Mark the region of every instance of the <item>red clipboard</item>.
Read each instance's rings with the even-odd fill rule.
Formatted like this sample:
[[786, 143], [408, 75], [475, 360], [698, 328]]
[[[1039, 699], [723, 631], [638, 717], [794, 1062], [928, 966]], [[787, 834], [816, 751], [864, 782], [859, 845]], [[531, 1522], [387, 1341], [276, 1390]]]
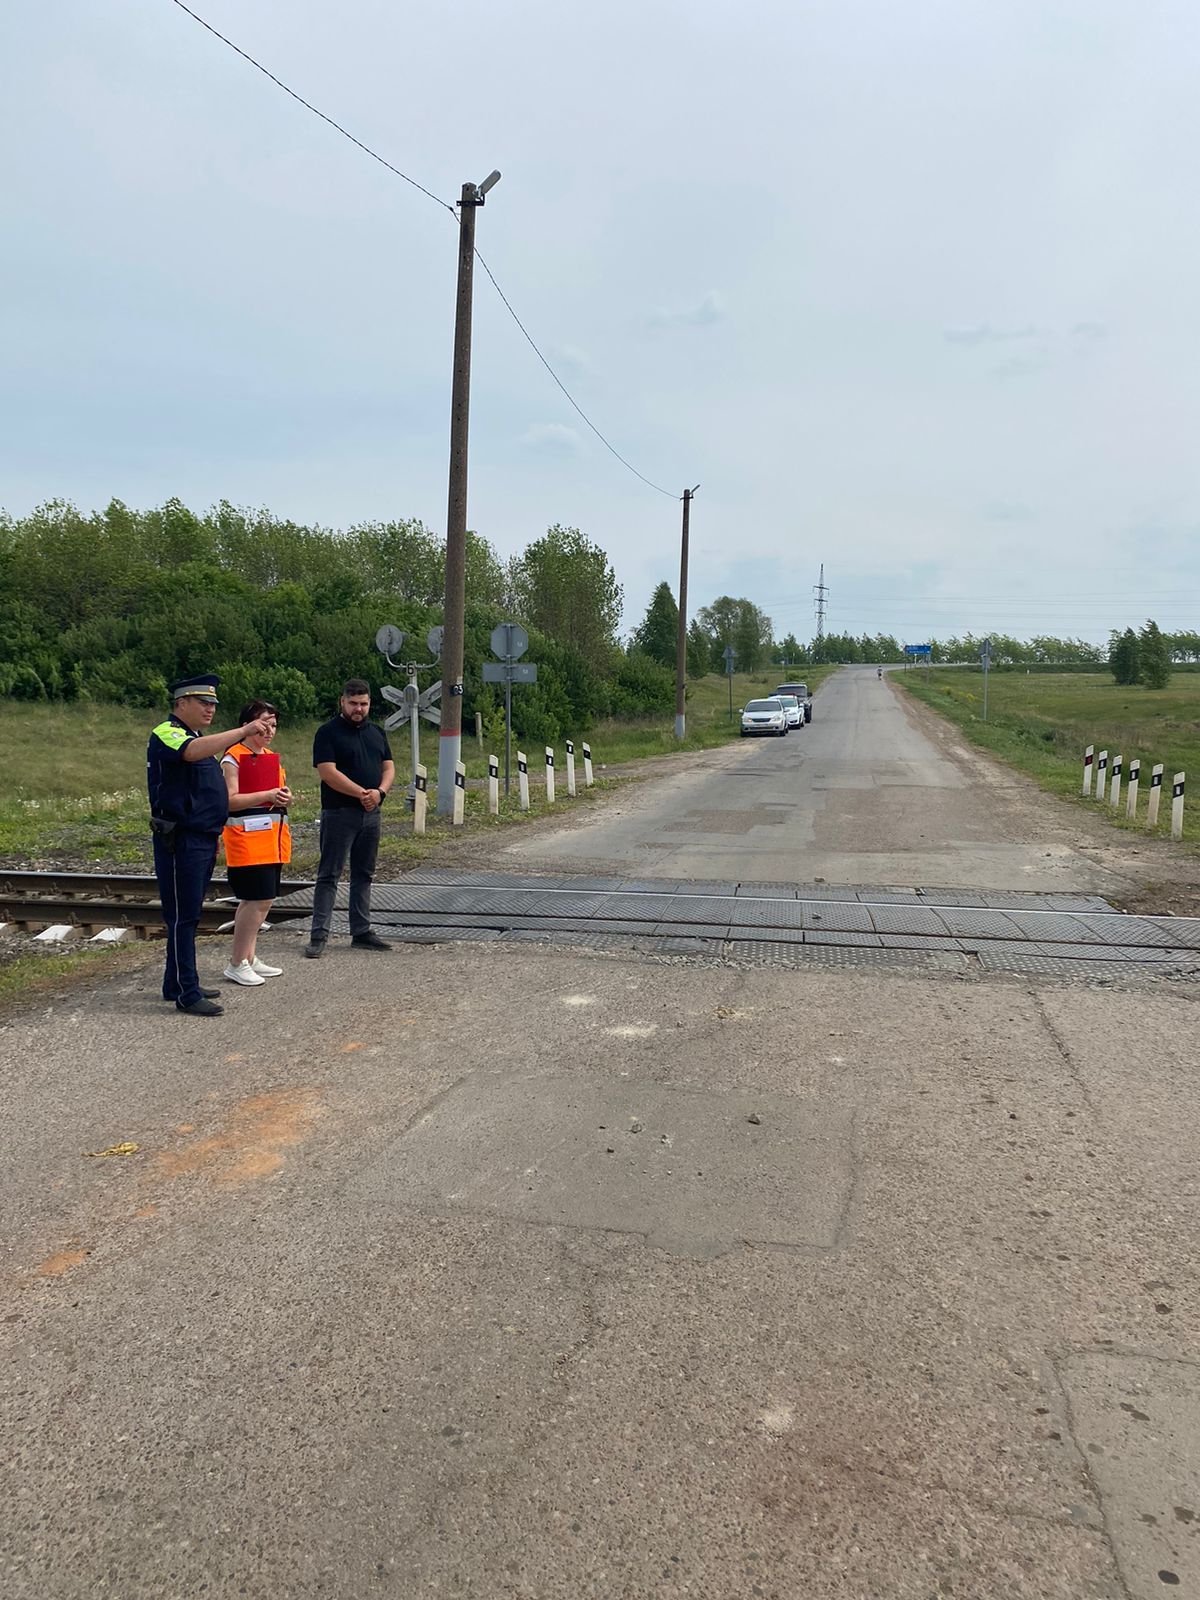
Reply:
[[269, 791], [281, 787], [281, 763], [279, 754], [274, 751], [266, 750], [260, 753], [248, 752], [238, 756], [238, 793], [250, 793]]

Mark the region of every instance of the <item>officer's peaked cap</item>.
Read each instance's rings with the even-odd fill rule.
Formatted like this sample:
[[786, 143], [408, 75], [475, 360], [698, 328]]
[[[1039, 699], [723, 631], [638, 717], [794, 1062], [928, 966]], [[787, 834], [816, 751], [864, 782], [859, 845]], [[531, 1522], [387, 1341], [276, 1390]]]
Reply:
[[213, 673], [203, 673], [178, 680], [169, 686], [169, 691], [173, 700], [189, 696], [210, 700], [217, 704], [220, 681], [219, 676]]

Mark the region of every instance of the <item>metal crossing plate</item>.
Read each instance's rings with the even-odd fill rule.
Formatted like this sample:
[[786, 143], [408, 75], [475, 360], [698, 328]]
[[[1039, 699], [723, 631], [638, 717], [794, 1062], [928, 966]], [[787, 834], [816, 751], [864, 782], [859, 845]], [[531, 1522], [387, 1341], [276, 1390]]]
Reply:
[[[524, 939], [723, 959], [778, 959], [792, 966], [807, 956], [905, 958], [963, 971], [970, 952], [986, 970], [1051, 973], [1094, 978], [1110, 970], [1132, 975], [1200, 976], [1200, 919], [1123, 915], [1092, 897], [1053, 896], [1005, 894], [1003, 907], [980, 904], [981, 895], [773, 883], [723, 883], [699, 880], [552, 877], [426, 868], [374, 889], [376, 918], [391, 936], [428, 942], [440, 937]], [[310, 888], [278, 899], [280, 915], [301, 917], [313, 906]], [[339, 890], [337, 926], [344, 929], [345, 886]]]

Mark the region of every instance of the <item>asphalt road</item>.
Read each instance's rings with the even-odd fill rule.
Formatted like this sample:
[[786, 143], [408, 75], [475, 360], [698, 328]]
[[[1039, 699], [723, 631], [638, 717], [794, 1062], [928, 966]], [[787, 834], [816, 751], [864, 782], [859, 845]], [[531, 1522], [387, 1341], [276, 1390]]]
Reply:
[[[1103, 1600], [1200, 1591], [1200, 1296], [1197, 1292], [1196, 985], [1056, 983], [831, 967], [794, 971], [470, 943], [375, 954], [335, 945], [319, 965], [299, 960], [299, 934], [270, 935], [285, 974], [261, 990], [235, 992], [218, 1022], [179, 1018], [155, 999], [156, 971], [137, 966], [7, 1020], [0, 1038], [0, 1588], [5, 1600], [422, 1596], [868, 1600]], [[665, 798], [692, 783], [697, 811], [741, 810], [736, 772], [770, 771], [770, 795], [795, 794], [790, 818], [741, 832], [705, 822], [745, 877], [764, 877], [760, 834], [804, 837], [861, 875], [873, 859], [891, 882], [927, 847], [933, 881], [951, 882], [973, 803], [1003, 837], [980, 845], [986, 886], [1097, 888], [1099, 865], [1070, 818], [991, 770], [977, 783], [953, 749], [888, 757], [920, 768], [911, 784], [874, 783], [863, 729], [907, 718], [872, 677], [832, 681], [804, 735], [711, 759], [523, 848], [552, 860], [618, 860], [628, 816], [646, 818], [643, 851], [696, 849], [692, 838], [662, 839]], [[846, 788], [805, 787], [807, 764], [833, 774], [840, 719]], [[869, 839], [846, 831], [841, 807], [874, 806]]]
[[756, 736], [712, 755], [700, 769], [684, 770], [628, 800], [584, 830], [565, 831], [551, 841], [537, 836], [501, 852], [505, 858], [532, 857], [561, 869], [588, 862], [636, 868], [651, 876], [1010, 890], [1074, 889], [1102, 893], [1119, 891], [1124, 879], [1086, 854], [1070, 825], [1056, 819], [1019, 777], [979, 764], [948, 735], [938, 740], [930, 719], [872, 667], [842, 669], [815, 696], [813, 722], [781, 738]]

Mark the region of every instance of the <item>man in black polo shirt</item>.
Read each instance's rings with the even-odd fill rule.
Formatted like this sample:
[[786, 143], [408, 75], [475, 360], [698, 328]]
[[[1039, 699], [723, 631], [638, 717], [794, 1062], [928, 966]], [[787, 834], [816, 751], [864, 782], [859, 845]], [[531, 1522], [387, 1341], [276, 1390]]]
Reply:
[[319, 728], [314, 738], [313, 761], [321, 780], [320, 856], [315, 890], [311, 937], [304, 955], [320, 959], [329, 935], [338, 883], [349, 855], [350, 867], [349, 920], [353, 946], [383, 951], [393, 948], [370, 929], [370, 899], [380, 834], [380, 809], [394, 779], [394, 765], [386, 735], [368, 720], [371, 705], [369, 685], [359, 678], [345, 683], [340, 699], [340, 714]]

